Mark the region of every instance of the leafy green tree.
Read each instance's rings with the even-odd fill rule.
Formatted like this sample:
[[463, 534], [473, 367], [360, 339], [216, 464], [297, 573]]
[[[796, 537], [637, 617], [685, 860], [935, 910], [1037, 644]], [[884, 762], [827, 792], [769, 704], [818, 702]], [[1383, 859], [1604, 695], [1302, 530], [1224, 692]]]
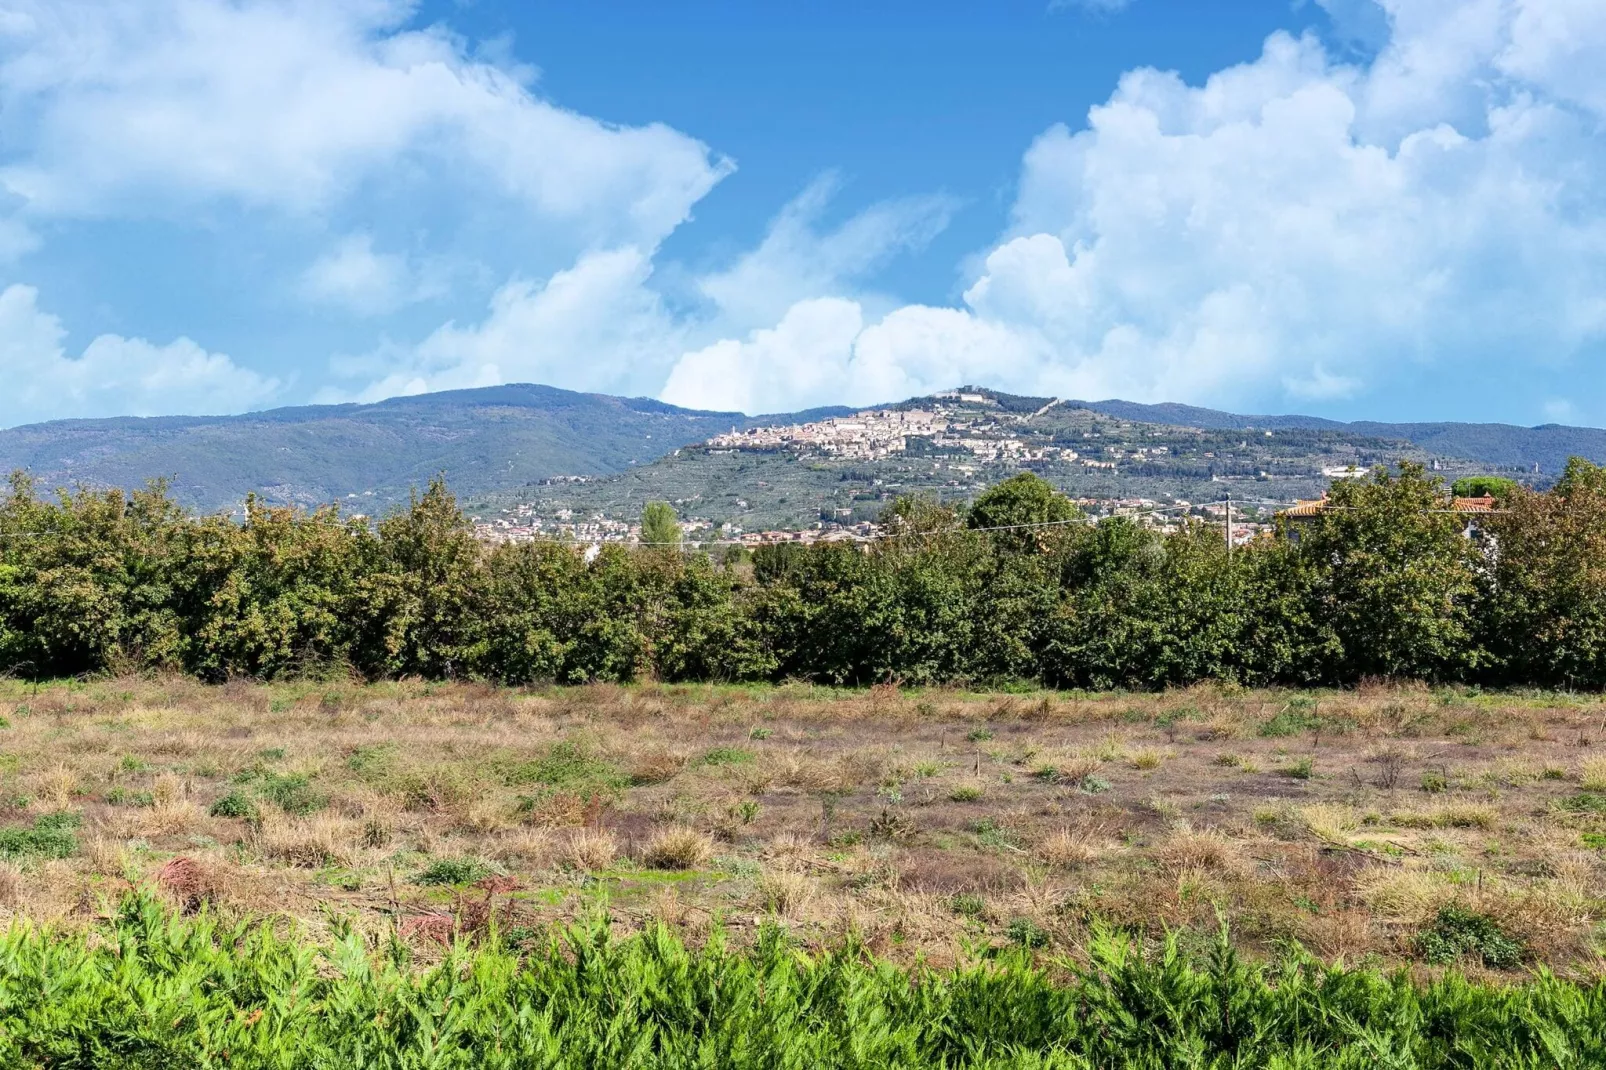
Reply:
[[288, 508], [268, 508], [252, 497], [247, 499], [245, 523], [237, 526], [226, 521], [195, 525], [190, 554], [205, 579], [198, 587], [193, 609], [186, 612], [193, 634], [189, 657], [191, 670], [210, 680], [242, 673], [259, 678], [337, 675], [351, 671], [359, 627], [358, 587], [373, 552], [374, 535], [360, 521], [343, 519], [334, 506], [308, 513]]
[[1488, 643], [1499, 657], [1502, 679], [1511, 683], [1594, 688], [1606, 686], [1606, 470], [1580, 458], [1572, 458], [1552, 491], [1544, 495], [1520, 487], [1510, 498], [1507, 512], [1484, 519], [1495, 548], [1491, 599], [1483, 620]]
[[647, 503], [643, 510], [641, 520], [641, 540], [644, 545], [670, 550], [679, 549], [681, 542], [681, 532], [675, 511], [667, 502], [655, 501]]
[[183, 668], [186, 645], [183, 621], [175, 610], [176, 585], [184, 584], [184, 544], [177, 536], [184, 515], [159, 481], [128, 496], [117, 490], [60, 492], [55, 503], [40, 499], [31, 480], [19, 474], [12, 477], [11, 493], [0, 507], [0, 553], [10, 579], [0, 589], [0, 629], [8, 645], [6, 670], [38, 676], [63, 676], [158, 667]]
[[1061, 532], [1043, 525], [1065, 526], [1081, 517], [1081, 513], [1069, 499], [1034, 473], [1024, 472], [1005, 480], [984, 492], [972, 504], [966, 514], [966, 525], [973, 529], [1013, 529], [995, 532], [995, 537], [1006, 547], [1017, 550], [1047, 547]]
[[1502, 503], [1509, 501], [1521, 488], [1521, 484], [1510, 478], [1486, 475], [1458, 478], [1452, 485], [1452, 493], [1459, 497], [1479, 497], [1490, 496]]
[[423, 496], [413, 495], [408, 508], [393, 512], [380, 522], [356, 595], [357, 609], [367, 628], [358, 655], [359, 666], [369, 675], [416, 675], [438, 679], [465, 675], [480, 653], [475, 647], [483, 580], [482, 548], [443, 479], [435, 478]]
[[1329, 671], [1334, 682], [1373, 677], [1456, 679], [1483, 667], [1488, 657], [1477, 641], [1476, 623], [1486, 562], [1477, 540], [1468, 537], [1465, 518], [1450, 512], [1441, 481], [1428, 477], [1421, 465], [1401, 461], [1396, 472], [1378, 467], [1367, 479], [1335, 482], [1327, 508], [1301, 536], [1298, 553], [1312, 569], [1319, 617], [1335, 636], [1338, 650]]

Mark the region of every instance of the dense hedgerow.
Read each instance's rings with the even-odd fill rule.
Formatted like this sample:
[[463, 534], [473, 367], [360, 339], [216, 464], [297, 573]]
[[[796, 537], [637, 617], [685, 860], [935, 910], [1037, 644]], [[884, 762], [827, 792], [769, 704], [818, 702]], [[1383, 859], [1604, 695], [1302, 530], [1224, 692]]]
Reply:
[[694, 950], [660, 927], [619, 941], [602, 926], [525, 940], [521, 948], [457, 945], [437, 966], [415, 971], [400, 944], [374, 949], [349, 932], [322, 948], [271, 927], [175, 916], [149, 899], [130, 897], [112, 924], [91, 933], [66, 933], [17, 922], [0, 939], [0, 1064], [10, 1067], [231, 1068], [745, 1068], [1227, 1068], [1582, 1068], [1606, 1065], [1606, 985], [1585, 986], [1543, 974], [1513, 987], [1483, 986], [1453, 973], [1421, 985], [1403, 975], [1328, 967], [1296, 955], [1266, 966], [1245, 964], [1223, 938], [1213, 951], [1191, 959], [1173, 941], [1146, 953], [1123, 937], [1096, 935], [1087, 965], [1057, 977], [1034, 965], [1024, 951], [950, 971], [903, 971], [849, 946], [818, 957], [794, 948], [779, 929], [766, 929], [751, 950], [730, 950], [717, 938]]
[[1549, 493], [1510, 489], [1506, 511], [1482, 517], [1475, 531], [1448, 510], [1445, 488], [1415, 465], [1334, 484], [1330, 510], [1301, 529], [1227, 552], [1217, 531], [1198, 526], [1164, 537], [1124, 519], [1078, 524], [1072, 504], [1034, 476], [1016, 476], [961, 511], [914, 499], [897, 502], [884, 519], [896, 537], [872, 545], [778, 546], [757, 550], [750, 565], [718, 564], [705, 553], [608, 545], [589, 563], [578, 547], [552, 542], [491, 546], [478, 542], [443, 483], [377, 523], [249, 504], [244, 522], [187, 515], [157, 487], [132, 494], [81, 491], [47, 501], [21, 476], [0, 506], [0, 672], [33, 677], [176, 668], [209, 680], [351, 673], [366, 677], [480, 678], [510, 683], [658, 680], [809, 680], [843, 684], [1025, 681], [1061, 688], [1164, 687], [1208, 679], [1291, 686], [1348, 684], [1370, 677], [1546, 687], [1606, 687], [1606, 471], [1577, 460]]

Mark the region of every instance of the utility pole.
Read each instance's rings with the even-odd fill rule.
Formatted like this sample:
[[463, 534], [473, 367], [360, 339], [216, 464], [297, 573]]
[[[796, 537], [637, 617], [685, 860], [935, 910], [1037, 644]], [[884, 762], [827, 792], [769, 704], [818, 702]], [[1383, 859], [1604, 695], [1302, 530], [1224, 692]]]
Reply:
[[1226, 499], [1225, 528], [1226, 551], [1229, 559], [1232, 551], [1232, 501], [1229, 490]]

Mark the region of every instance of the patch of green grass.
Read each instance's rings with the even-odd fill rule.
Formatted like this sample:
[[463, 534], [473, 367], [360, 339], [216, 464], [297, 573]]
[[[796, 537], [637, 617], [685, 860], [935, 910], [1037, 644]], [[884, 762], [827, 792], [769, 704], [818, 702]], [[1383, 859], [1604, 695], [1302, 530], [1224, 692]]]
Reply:
[[1519, 965], [1527, 951], [1522, 942], [1504, 932], [1492, 918], [1452, 905], [1441, 909], [1433, 923], [1417, 935], [1417, 946], [1428, 964], [1449, 965], [1465, 957], [1473, 958], [1494, 969], [1510, 969]]
[[754, 752], [738, 747], [717, 747], [709, 750], [699, 759], [699, 764], [707, 766], [725, 766], [749, 764], [757, 759]]
[[983, 798], [984, 792], [982, 788], [976, 785], [960, 785], [952, 790], [949, 795], [951, 801], [964, 803], [975, 802]]
[[1265, 738], [1282, 738], [1317, 729], [1321, 723], [1312, 708], [1296, 707], [1292, 704], [1264, 722], [1258, 728], [1258, 734]]
[[1011, 831], [989, 818], [975, 823], [970, 827], [980, 845], [992, 848], [1018, 848], [1018, 839]]
[[1029, 918], [1017, 917], [1010, 922], [1006, 933], [1011, 942], [1019, 947], [1027, 949], [1039, 949], [1047, 946], [1050, 940], [1049, 934]]
[[1606, 814], [1606, 794], [1583, 792], [1567, 797], [1559, 802], [1562, 809], [1577, 813], [1587, 813]]
[[618, 796], [629, 783], [628, 778], [610, 763], [593, 755], [574, 741], [560, 741], [551, 745], [545, 756], [533, 760], [499, 766], [498, 770], [507, 786], [540, 786], [548, 792], [569, 792], [583, 797]]
[[974, 743], [992, 740], [995, 737], [993, 731], [985, 727], [978, 727], [970, 729], [966, 736], [967, 741]]
[[264, 775], [257, 789], [261, 797], [273, 803], [286, 813], [295, 816], [304, 816], [323, 809], [328, 803], [327, 798], [312, 789], [310, 776], [303, 774], [269, 774]]
[[1281, 770], [1283, 774], [1295, 779], [1306, 780], [1311, 779], [1314, 773], [1314, 759], [1307, 756], [1298, 759], [1286, 766]]
[[213, 802], [208, 811], [211, 816], [233, 818], [251, 818], [257, 816], [258, 811], [255, 804], [248, 795], [238, 790], [233, 790]]
[[466, 858], [437, 860], [412, 878], [412, 883], [427, 886], [447, 886], [471, 884], [491, 875], [492, 871], [488, 865], [478, 859]]
[[[909, 973], [862, 950], [803, 951], [778, 928], [763, 929], [749, 945], [709, 939], [690, 946], [662, 928], [622, 939], [609, 934], [607, 920], [557, 932], [504, 930], [504, 941], [468, 945], [433, 966], [316, 943], [303, 931], [253, 925], [244, 941], [211, 915], [183, 918], [151, 897], [130, 896], [108, 922], [89, 927], [19, 926], [7, 934], [13, 993], [0, 1006], [0, 1032], [15, 1053], [7, 1065], [189, 1065], [192, 1052], [229, 1050], [228, 1066], [351, 1066], [381, 1063], [398, 1066], [453, 1065], [544, 1066], [567, 1062], [602, 1067], [642, 1064], [645, 1037], [658, 1063], [814, 1067], [1095, 1067], [1116, 1070], [1178, 1066], [1490, 1068], [1602, 1066], [1606, 1051], [1598, 1026], [1602, 983], [1555, 978], [1501, 985], [1460, 978], [1428, 983], [1366, 967], [1316, 968], [1292, 955], [1261, 964], [1173, 933], [1159, 954], [1143, 954], [1130, 937], [1105, 929], [1092, 934], [1085, 969], [1037, 966], [1026, 952], [1049, 944], [1049, 935], [1029, 918], [1014, 918], [1005, 930], [1017, 953], [998, 956], [983, 974], [968, 964]], [[322, 969], [322, 950], [346, 960], [361, 968]], [[160, 1008], [149, 1002], [130, 1005], [130, 994], [159, 994]], [[63, 1013], [61, 990], [71, 994], [71, 1014]]]
[[949, 900], [950, 909], [956, 914], [967, 917], [980, 917], [985, 911], [985, 902], [981, 896], [971, 893], [955, 893]]
[[376, 777], [381, 777], [388, 773], [393, 764], [396, 752], [396, 744], [389, 742], [356, 747], [346, 758], [346, 767], [366, 780]]
[[69, 857], [78, 851], [78, 843], [73, 831], [80, 825], [80, 817], [75, 813], [64, 811], [37, 816], [31, 826], [16, 826], [0, 828], [0, 857], [11, 858], [39, 857], [56, 859]]

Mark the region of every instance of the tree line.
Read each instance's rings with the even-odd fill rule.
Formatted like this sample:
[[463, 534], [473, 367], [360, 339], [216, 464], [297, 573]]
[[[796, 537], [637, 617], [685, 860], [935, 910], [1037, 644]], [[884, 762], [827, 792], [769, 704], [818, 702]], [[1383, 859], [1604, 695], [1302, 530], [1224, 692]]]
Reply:
[[1081, 523], [1073, 504], [1035, 475], [1015, 476], [964, 507], [901, 499], [882, 517], [890, 537], [869, 544], [767, 545], [741, 561], [663, 546], [585, 548], [556, 541], [490, 545], [479, 540], [442, 480], [375, 523], [327, 508], [305, 512], [248, 501], [244, 520], [185, 512], [156, 484], [135, 493], [82, 489], [49, 496], [20, 474], [0, 506], [0, 674], [36, 678], [175, 669], [209, 680], [353, 674], [363, 677], [477, 678], [505, 682], [809, 680], [834, 684], [1036, 683], [1059, 688], [1158, 688], [1217, 678], [1252, 685], [1349, 685], [1370, 677], [1574, 689], [1606, 686], [1606, 470], [1576, 458], [1549, 492], [1502, 486], [1501, 510], [1469, 523], [1450, 509], [1447, 488], [1408, 462], [1332, 486], [1328, 509], [1300, 526], [1228, 551], [1220, 528], [1197, 523], [1165, 535], [1123, 518]]

